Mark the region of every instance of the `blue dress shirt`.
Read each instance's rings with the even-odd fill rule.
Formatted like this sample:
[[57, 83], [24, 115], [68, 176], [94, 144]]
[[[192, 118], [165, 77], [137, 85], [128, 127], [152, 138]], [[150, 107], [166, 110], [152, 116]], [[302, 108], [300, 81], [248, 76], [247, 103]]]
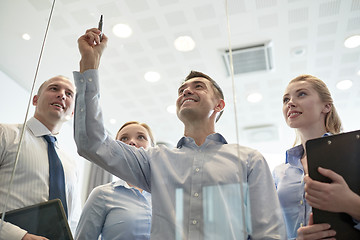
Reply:
[[297, 236], [297, 229], [308, 224], [310, 214], [312, 210], [310, 205], [306, 201], [304, 188], [305, 184], [303, 180], [304, 178], [304, 170], [300, 160], [304, 152], [302, 145], [299, 145], [286, 151], [286, 163], [277, 166], [274, 170], [273, 175], [279, 198], [280, 204], [282, 209], [287, 231], [288, 239], [295, 239]]
[[[276, 167], [273, 172], [273, 176], [277, 190], [281, 207], [283, 212], [285, 222], [287, 231], [288, 239], [296, 239], [298, 228], [308, 225], [310, 214], [312, 212], [312, 208], [307, 202], [305, 198], [305, 184], [303, 180], [305, 175], [303, 167], [301, 163], [301, 158], [304, 153], [303, 145], [298, 145], [286, 151], [286, 162]], [[354, 227], [360, 230], [360, 222], [353, 219], [356, 225]], [[333, 135], [331, 133], [325, 133], [322, 137]]]
[[127, 183], [122, 180], [118, 180], [118, 181], [96, 187], [91, 193], [84, 207], [76, 230], [75, 239], [84, 240], [97, 240], [101, 233], [101, 240], [146, 240], [150, 239], [151, 218], [151, 195], [145, 191], [141, 192], [133, 187], [129, 187]]
[[75, 83], [77, 88], [75, 116], [75, 139], [79, 154], [122, 179], [151, 193], [153, 210], [151, 235], [151, 239], [204, 239], [208, 240], [217, 239], [246, 239], [249, 235], [251, 239], [286, 239], [284, 224], [273, 180], [266, 161], [260, 153], [252, 149], [234, 144], [227, 144], [226, 140], [218, 133], [209, 135], [201, 146], [198, 146], [192, 138], [186, 137], [181, 138], [176, 149], [171, 149], [165, 146], [159, 146], [147, 149], [137, 148], [115, 140], [108, 136], [103, 125], [102, 114], [99, 102], [99, 83], [97, 70], [88, 70], [82, 73], [74, 72]]

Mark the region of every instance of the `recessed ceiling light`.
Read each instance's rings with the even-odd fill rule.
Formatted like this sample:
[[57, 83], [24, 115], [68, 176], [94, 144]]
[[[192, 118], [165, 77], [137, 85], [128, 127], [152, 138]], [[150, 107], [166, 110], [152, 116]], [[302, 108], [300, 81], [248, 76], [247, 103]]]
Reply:
[[343, 81], [339, 81], [336, 85], [337, 88], [341, 90], [346, 90], [352, 87], [352, 81], [350, 80], [341, 80]]
[[175, 105], [171, 105], [167, 107], [167, 111], [172, 114], [175, 114], [176, 112], [176, 106]]
[[145, 80], [147, 80], [149, 82], [155, 82], [159, 81], [161, 76], [160, 75], [158, 72], [152, 71], [148, 71], [150, 72], [146, 72], [144, 75]]
[[192, 51], [195, 47], [195, 43], [193, 39], [189, 36], [179, 36], [174, 42], [175, 47], [178, 51], [185, 52]]
[[125, 24], [117, 24], [115, 25], [114, 25], [113, 29], [112, 29], [115, 36], [119, 37], [120, 38], [125, 38], [129, 37], [132, 33], [132, 30], [129, 25]]
[[357, 74], [360, 75], [360, 70], [358, 70]]
[[31, 38], [29, 34], [25, 33], [22, 35], [22, 38], [25, 40], [30, 40]]
[[359, 46], [360, 46], [360, 35], [353, 35], [355, 36], [348, 37], [344, 42], [345, 47], [350, 48], [355, 48]]
[[253, 94], [249, 94], [247, 97], [247, 101], [252, 103], [256, 103], [261, 101], [262, 99], [262, 95], [259, 93], [251, 93]]
[[112, 124], [115, 124], [116, 123], [116, 119], [112, 118], [110, 120], [109, 118], [109, 122]]

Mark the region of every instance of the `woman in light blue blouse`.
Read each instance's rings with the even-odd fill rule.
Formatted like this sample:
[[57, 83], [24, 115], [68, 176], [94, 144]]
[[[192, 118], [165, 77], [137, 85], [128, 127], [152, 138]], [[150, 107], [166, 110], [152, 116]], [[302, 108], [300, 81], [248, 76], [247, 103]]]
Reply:
[[[147, 192], [122, 180], [96, 187], [91, 193], [85, 205], [81, 215], [79, 223], [76, 230], [75, 239], [88, 240], [97, 240], [100, 235], [102, 240], [141, 240], [150, 239], [151, 219], [152, 214], [151, 201], [151, 195]], [[133, 121], [124, 124], [119, 130], [115, 139], [138, 148], [142, 147], [147, 148], [154, 145], [154, 139], [150, 128], [146, 124]]]
[[273, 173], [275, 182], [287, 229], [288, 239], [323, 239], [327, 237], [336, 237], [334, 229], [333, 231], [329, 224], [313, 224], [312, 219], [312, 211], [311, 206], [324, 210], [334, 212], [344, 212], [352, 216], [355, 221], [360, 219], [360, 196], [351, 191], [342, 177], [331, 170], [319, 168], [319, 172], [332, 180], [331, 184], [318, 182], [311, 179], [308, 175], [306, 154], [304, 146], [307, 140], [321, 137], [325, 135], [340, 133], [341, 127], [341, 122], [333, 103], [329, 90], [323, 81], [311, 75], [301, 75], [290, 81], [283, 97], [283, 113], [288, 126], [295, 129], [297, 134], [297, 138], [294, 145], [300, 140], [300, 144], [290, 149], [286, 153], [286, 162], [275, 168]]

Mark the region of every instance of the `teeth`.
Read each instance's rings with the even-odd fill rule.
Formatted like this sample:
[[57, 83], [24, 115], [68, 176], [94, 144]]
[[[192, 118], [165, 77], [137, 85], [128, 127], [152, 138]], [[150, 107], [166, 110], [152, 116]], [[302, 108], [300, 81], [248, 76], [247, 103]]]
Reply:
[[182, 103], [189, 102], [195, 102], [195, 101], [191, 99], [188, 99], [186, 100]]
[[59, 108], [63, 108], [62, 105], [54, 103], [53, 105], [59, 107]]
[[292, 114], [291, 112], [289, 116], [299, 115], [301, 114], [297, 112], [293, 112]]

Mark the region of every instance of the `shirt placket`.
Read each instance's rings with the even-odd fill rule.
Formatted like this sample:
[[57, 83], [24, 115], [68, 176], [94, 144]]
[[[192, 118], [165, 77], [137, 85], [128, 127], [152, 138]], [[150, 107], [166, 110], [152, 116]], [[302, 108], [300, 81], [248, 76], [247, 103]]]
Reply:
[[300, 211], [299, 215], [300, 225], [298, 226], [302, 227], [306, 225], [308, 223], [304, 222], [306, 221], [306, 210], [305, 197], [305, 193], [304, 189], [305, 185], [304, 180], [304, 172], [301, 177], [300, 187], [302, 190], [300, 192], [300, 199], [299, 201]]
[[201, 235], [203, 226], [202, 208], [202, 184], [204, 156], [203, 150], [200, 147], [196, 152], [194, 156], [192, 170], [191, 192], [190, 201], [190, 207], [189, 220], [188, 224], [189, 234], [188, 239], [201, 239]]

